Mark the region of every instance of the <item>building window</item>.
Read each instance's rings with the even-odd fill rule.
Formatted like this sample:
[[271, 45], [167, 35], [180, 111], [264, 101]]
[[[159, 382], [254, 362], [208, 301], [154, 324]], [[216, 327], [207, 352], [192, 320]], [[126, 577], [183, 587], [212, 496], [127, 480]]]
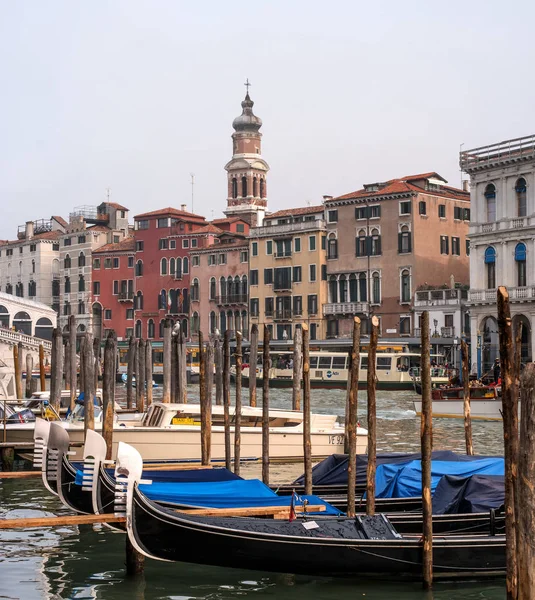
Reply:
[[486, 199], [486, 212], [487, 222], [492, 222], [496, 221], [496, 189], [494, 184], [488, 184], [485, 189], [484, 195]]
[[401, 271], [401, 293], [400, 295], [402, 304], [411, 301], [411, 293], [410, 272], [407, 268]]
[[83, 275], [80, 275], [79, 278], [78, 287], [78, 291], [81, 292], [85, 291], [85, 279]]
[[362, 229], [358, 232], [358, 236], [356, 238], [356, 257], [368, 256], [367, 247], [367, 239], [366, 230]]
[[160, 264], [160, 274], [164, 276], [167, 275], [168, 271], [168, 263], [166, 258], [162, 258]]
[[104, 261], [104, 268], [107, 269], [111, 269], [112, 267], [112, 259], [110, 258], [105, 258]]
[[375, 219], [380, 218], [381, 214], [381, 206], [379, 205], [369, 206], [369, 211], [370, 217], [371, 219]]
[[189, 274], [189, 261], [188, 257], [184, 257], [183, 260], [183, 266], [182, 270], [184, 274]]
[[267, 285], [271, 285], [273, 282], [273, 269], [269, 268], [265, 269], [264, 270], [264, 284]]
[[452, 255], [460, 256], [460, 238], [458, 237], [452, 237]]
[[36, 282], [34, 281], [30, 281], [28, 284], [28, 296], [31, 297], [35, 297], [36, 295]]
[[465, 247], [466, 255], [469, 256], [470, 254], [470, 242], [467, 238], [465, 241]]
[[210, 291], [209, 298], [211, 300], [215, 300], [217, 295], [217, 291], [216, 280], [213, 276], [210, 280], [210, 284], [209, 293]]
[[134, 258], [133, 256], [129, 256], [128, 259], [128, 268], [133, 268], [134, 266]]
[[253, 285], [258, 285], [258, 270], [256, 269], [250, 271], [250, 284]]
[[82, 252], [80, 252], [78, 259], [78, 267], [85, 267], [86, 263], [85, 254]]
[[356, 207], [355, 210], [355, 219], [360, 220], [366, 220], [368, 217], [368, 211], [366, 206], [362, 207]]
[[153, 319], [149, 319], [147, 326], [147, 337], [152, 340], [155, 336], [155, 325]]
[[411, 201], [405, 201], [399, 203], [399, 214], [402, 215], [410, 215], [411, 213]]
[[328, 218], [328, 222], [331, 223], [337, 222], [338, 220], [338, 211], [336, 210], [330, 210], [328, 211], [327, 212]]
[[328, 252], [327, 258], [330, 259], [337, 259], [338, 257], [338, 248], [337, 239], [335, 235], [333, 234], [329, 234], [328, 241], [328, 248], [327, 252]]
[[232, 196], [232, 198], [235, 199], [238, 197], [238, 186], [237, 179], [234, 177], [233, 177], [231, 182], [232, 186], [232, 192], [231, 190]]
[[198, 256], [193, 256], [192, 259], [192, 266], [196, 267], [199, 266], [200, 266], [200, 257]]
[[293, 296], [293, 315], [296, 316], [301, 316], [303, 311], [302, 308], [302, 296]]
[[112, 318], [112, 310], [110, 309], [105, 309], [104, 314], [104, 319], [107, 320], [111, 320]]
[[313, 295], [308, 295], [307, 300], [307, 307], [308, 315], [314, 315], [318, 314], [318, 304], [317, 295], [315, 294]]
[[315, 251], [316, 249], [316, 236], [309, 236], [309, 251]]
[[114, 280], [113, 283], [113, 295], [118, 295], [119, 293], [119, 282], [118, 280]]
[[140, 230], [145, 230], [149, 229], [149, 220], [140, 220], [138, 221], [137, 222], [137, 229]]
[[264, 303], [265, 301], [264, 313], [266, 317], [271, 317], [273, 316], [274, 308], [274, 301], [273, 297], [266, 297]]
[[210, 254], [208, 257], [208, 264], [209, 266], [213, 266], [217, 264], [217, 255], [213, 254]]
[[246, 251], [241, 251], [240, 254], [240, 262], [243, 263], [247, 263], [248, 261], [248, 252]]
[[336, 276], [332, 275], [331, 274], [329, 281], [328, 287], [329, 297], [329, 303], [338, 303], [338, 282]]
[[260, 197], [263, 198], [265, 197], [265, 184], [264, 179], [261, 178], [260, 181]]
[[70, 293], [71, 290], [70, 277], [65, 277], [64, 288], [64, 293]]
[[67, 269], [71, 268], [71, 259], [69, 254], [67, 254], [64, 259], [64, 268]]
[[311, 282], [315, 282], [316, 280], [316, 265], [314, 264], [310, 264], [309, 267], [309, 281]]
[[126, 311], [126, 319], [129, 320], [133, 320], [134, 316], [134, 312], [133, 308], [127, 308]]
[[218, 255], [218, 264], [226, 264], [227, 262], [227, 258], [226, 254], [222, 253]]
[[64, 305], [64, 314], [65, 316], [69, 316], [71, 313], [71, 307], [69, 302], [65, 302]]
[[259, 313], [259, 299], [257, 298], [251, 298], [250, 303], [250, 308], [251, 316], [258, 317]]
[[449, 254], [449, 240], [448, 236], [440, 236], [440, 253], [445, 255]]
[[254, 197], [258, 197], [258, 182], [256, 177], [254, 177], [253, 180], [253, 195]]
[[426, 202], [424, 201], [420, 201], [419, 204], [419, 214], [422, 215], [426, 215]]
[[114, 269], [118, 269], [119, 268], [120, 260], [118, 257], [114, 257], [113, 260], [113, 267]]
[[520, 287], [524, 287], [527, 285], [526, 278], [526, 247], [524, 243], [518, 243], [515, 248], [515, 260], [517, 267], [517, 285]]
[[160, 239], [159, 242], [159, 250], [163, 250], [168, 249], [168, 239]]
[[36, 244], [30, 244], [30, 248], [29, 246], [30, 252], [36, 252]]
[[295, 237], [294, 240], [294, 252], [300, 252], [301, 250], [301, 238], [299, 237]]
[[446, 218], [446, 206], [445, 204], [441, 204], [439, 205], [438, 206], [438, 214], [439, 218]]
[[210, 323], [209, 327], [211, 335], [216, 333], [217, 325], [217, 317], [215, 312], [211, 311], [210, 315], [210, 319], [209, 323]]
[[182, 248], [185, 249], [189, 248], [189, 239], [183, 239], [182, 242]]
[[157, 223], [157, 227], [160, 228], [165, 228], [169, 227], [169, 218], [167, 217], [163, 218], [158, 218]]
[[374, 228], [371, 233], [371, 250], [370, 254], [373, 256], [381, 255], [382, 252], [381, 247], [381, 237], [378, 229]]
[[526, 197], [527, 187], [526, 180], [523, 178], [519, 178], [516, 183], [515, 188], [517, 203], [517, 217], [525, 217], [527, 214], [527, 201]]
[[247, 183], [247, 179], [246, 177], [242, 177], [241, 183], [242, 187], [242, 197], [244, 198], [248, 196]]
[[198, 333], [200, 326], [199, 312], [194, 312], [192, 316], [191, 323], [191, 328], [192, 334], [194, 334]]
[[136, 251], [138, 251], [139, 252], [144, 250], [144, 241], [142, 241], [138, 240], [137, 242], [136, 240]]
[[495, 268], [496, 256], [496, 252], [494, 247], [490, 246], [485, 249], [484, 261], [487, 266], [487, 289], [494, 289], [496, 286]]
[[381, 304], [380, 281], [380, 277], [379, 273], [375, 272], [372, 276], [372, 302], [375, 304]]
[[99, 258], [95, 258], [93, 261], [93, 269], [97, 270], [101, 268], [100, 267], [101, 263]]
[[138, 260], [136, 264], [135, 275], [138, 276], [142, 276], [143, 274], [143, 261], [139, 260]]
[[191, 300], [194, 301], [199, 301], [200, 296], [199, 295], [200, 288], [199, 287], [199, 279], [195, 278], [192, 283], [191, 290]]
[[84, 244], [86, 242], [86, 238], [85, 235], [79, 235], [78, 238], [78, 244]]
[[411, 233], [408, 225], [403, 225], [398, 236], [398, 253], [401, 254], [410, 253], [412, 250], [412, 244]]
[[399, 328], [400, 334], [401, 335], [410, 335], [411, 331], [411, 320], [410, 316], [400, 316]]
[[59, 243], [53, 243], [52, 248], [52, 250], [58, 252], [60, 249], [60, 247]]
[[302, 281], [302, 267], [300, 266], [294, 266], [293, 269], [293, 282], [296, 283], [301, 283]]
[[197, 239], [191, 239], [191, 248], [196, 248], [197, 246]]
[[139, 320], [137, 320], [135, 326], [135, 337], [139, 339], [142, 337], [142, 322]]
[[64, 241], [64, 246], [70, 246], [71, 244], [71, 238], [65, 238]]
[[252, 252], [252, 256], [258, 256], [258, 243], [256, 242], [252, 242], [251, 247]]
[[267, 240], [266, 243], [266, 255], [272, 255], [273, 253], [273, 241], [271, 240]]
[[97, 296], [100, 295], [100, 282], [98, 281], [94, 281], [93, 284], [93, 295]]

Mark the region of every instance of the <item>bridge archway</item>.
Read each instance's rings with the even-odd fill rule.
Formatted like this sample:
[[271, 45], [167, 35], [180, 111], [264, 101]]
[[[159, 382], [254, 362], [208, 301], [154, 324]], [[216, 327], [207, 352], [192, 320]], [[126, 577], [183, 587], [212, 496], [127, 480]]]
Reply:
[[52, 339], [53, 325], [51, 320], [45, 317], [41, 317], [36, 323], [35, 330], [35, 337], [39, 337], [39, 338], [51, 341]]
[[31, 336], [32, 334], [32, 321], [29, 314], [24, 311], [19, 311], [15, 316], [13, 320], [13, 326], [15, 327], [15, 331]]
[[5, 328], [9, 328], [10, 324], [10, 317], [8, 309], [4, 306], [0, 304], [0, 326]]

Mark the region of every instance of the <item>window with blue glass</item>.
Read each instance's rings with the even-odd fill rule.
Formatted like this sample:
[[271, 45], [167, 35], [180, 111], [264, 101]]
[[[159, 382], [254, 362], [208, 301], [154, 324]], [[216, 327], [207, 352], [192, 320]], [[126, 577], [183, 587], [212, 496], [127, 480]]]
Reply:
[[490, 246], [485, 251], [485, 261], [487, 272], [487, 289], [494, 289], [496, 286], [496, 274], [495, 270], [496, 256], [496, 251], [494, 247]]
[[518, 243], [515, 248], [515, 260], [517, 267], [517, 285], [520, 287], [524, 287], [527, 285], [526, 270], [526, 247], [524, 243]]

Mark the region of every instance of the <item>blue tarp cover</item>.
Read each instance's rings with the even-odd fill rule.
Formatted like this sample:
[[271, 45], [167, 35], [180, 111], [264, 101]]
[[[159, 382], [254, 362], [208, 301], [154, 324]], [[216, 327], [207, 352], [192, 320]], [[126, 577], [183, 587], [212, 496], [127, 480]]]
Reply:
[[[376, 478], [376, 498], [410, 497], [421, 496], [421, 460], [414, 460], [406, 463], [394, 464], [382, 464], [377, 467]], [[432, 492], [433, 494], [441, 478], [446, 475], [452, 475], [462, 477], [468, 477], [472, 475], [504, 475], [504, 460], [501, 456], [492, 458], [481, 458], [471, 461], [455, 461], [433, 460], [431, 468], [431, 481]]]
[[485, 512], [499, 508], [505, 503], [504, 476], [498, 475], [474, 475], [466, 478], [447, 475], [442, 477], [435, 491], [433, 499], [433, 514], [451, 514]]

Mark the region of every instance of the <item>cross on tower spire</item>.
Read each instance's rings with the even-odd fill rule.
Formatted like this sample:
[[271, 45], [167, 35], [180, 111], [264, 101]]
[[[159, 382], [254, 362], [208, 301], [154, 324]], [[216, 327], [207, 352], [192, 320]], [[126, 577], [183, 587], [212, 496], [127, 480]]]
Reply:
[[247, 77], [245, 84], [244, 84], [246, 87], [247, 92], [246, 92], [248, 96], [249, 87], [253, 84], [251, 84], [249, 82]]

